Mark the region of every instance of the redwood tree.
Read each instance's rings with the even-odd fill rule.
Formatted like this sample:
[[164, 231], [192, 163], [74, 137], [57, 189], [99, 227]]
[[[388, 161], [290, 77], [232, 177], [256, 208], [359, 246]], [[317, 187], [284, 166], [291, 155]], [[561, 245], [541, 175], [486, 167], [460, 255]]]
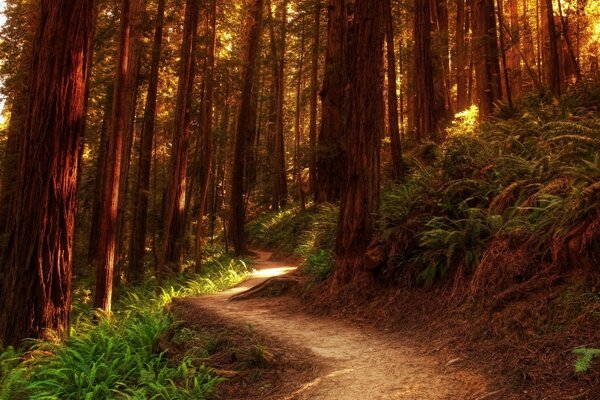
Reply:
[[498, 39], [496, 25], [495, 9], [493, 0], [474, 0], [472, 13], [473, 25], [473, 52], [475, 68], [477, 93], [480, 117], [484, 118], [493, 112], [494, 102], [502, 98], [502, 93], [499, 60]]
[[332, 202], [340, 199], [341, 193], [341, 177], [344, 173], [344, 162], [345, 158], [343, 145], [344, 135], [344, 83], [346, 28], [347, 21], [346, 12], [346, 5], [344, 0], [330, 0], [328, 10], [327, 46], [324, 69], [323, 87], [320, 94], [322, 102], [322, 113], [317, 152], [317, 182], [318, 202]]
[[309, 137], [310, 154], [309, 173], [310, 190], [316, 200], [318, 198], [317, 173], [317, 125], [318, 91], [319, 52], [320, 42], [321, 4], [321, 0], [315, 0], [314, 21], [314, 34], [311, 52], [310, 108]]
[[173, 141], [173, 150], [170, 169], [169, 182], [166, 191], [162, 237], [158, 263], [158, 270], [161, 277], [167, 260], [170, 241], [174, 247], [175, 252], [171, 260], [175, 262], [175, 267], [179, 269], [183, 250], [181, 242], [184, 232], [184, 226], [186, 183], [189, 143], [189, 132], [191, 117], [191, 100], [195, 71], [195, 45], [198, 27], [199, 9], [199, 0], [186, 0], [184, 27], [181, 50], [180, 67], [177, 94]]
[[17, 346], [23, 339], [42, 337], [47, 329], [67, 334], [71, 302], [71, 288], [74, 222], [79, 151], [83, 127], [87, 62], [93, 17], [93, 1], [66, 0], [60, 1], [42, 0], [37, 31], [34, 39], [28, 88], [26, 112], [24, 116], [17, 182], [12, 212], [8, 225], [8, 243], [0, 272], [0, 343]]
[[414, 11], [414, 27], [413, 31], [414, 41], [414, 69], [413, 73], [415, 84], [415, 102], [414, 106], [415, 114], [416, 136], [417, 141], [424, 140], [434, 136], [436, 131], [438, 116], [436, 112], [434, 93], [433, 68], [431, 46], [431, 29], [432, 31], [430, 2], [416, 0]]
[[384, 8], [384, 0], [356, 0], [352, 30], [352, 56], [349, 60], [349, 75], [347, 159], [337, 236], [336, 251], [336, 269], [334, 277], [334, 284], [343, 285], [359, 280], [365, 276], [365, 268], [364, 257], [375, 227], [375, 216], [379, 201], [379, 177], [380, 145], [384, 130], [383, 67], [383, 46], [385, 17]]
[[117, 257], [118, 215], [120, 201], [124, 155], [124, 149], [127, 145], [127, 138], [132, 128], [134, 113], [138, 71], [137, 64], [138, 55], [136, 47], [137, 43], [136, 29], [140, 24], [143, 0], [121, 0], [121, 17], [113, 98], [112, 110], [106, 146], [106, 158], [104, 164], [103, 190], [102, 205], [99, 224], [99, 252], [97, 264], [97, 275], [94, 307], [109, 311], [111, 307], [114, 271], [115, 262]]
[[244, 199], [244, 183], [246, 150], [246, 138], [254, 127], [251, 117], [252, 97], [257, 57], [262, 21], [263, 0], [246, 0], [247, 14], [245, 21], [244, 44], [241, 66], [241, 89], [234, 146], [234, 154], [231, 181], [230, 208], [229, 228], [236, 254], [241, 255], [247, 251], [244, 229], [245, 216]]
[[159, 77], [159, 70], [161, 58], [165, 8], [165, 0], [159, 0], [156, 18], [149, 82], [140, 141], [140, 149], [137, 178], [135, 192], [135, 202], [131, 241], [129, 265], [130, 278], [132, 282], [138, 282], [142, 279], [146, 240], [148, 205], [149, 201], [150, 179], [152, 156], [152, 150], [155, 132], [156, 108]]
[[385, 14], [386, 28], [387, 69], [388, 89], [388, 106], [389, 132], [391, 144], [392, 160], [392, 176], [394, 180], [399, 180], [403, 175], [402, 151], [399, 124], [397, 86], [396, 59], [395, 55], [394, 38], [393, 17], [392, 13], [391, 0], [385, 0], [386, 16]]

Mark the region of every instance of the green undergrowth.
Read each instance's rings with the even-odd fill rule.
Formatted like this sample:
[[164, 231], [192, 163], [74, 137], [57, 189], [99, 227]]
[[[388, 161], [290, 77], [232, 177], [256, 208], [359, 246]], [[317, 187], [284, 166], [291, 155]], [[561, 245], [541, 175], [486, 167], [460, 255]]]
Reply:
[[152, 280], [139, 287], [126, 288], [110, 316], [90, 311], [89, 304], [89, 290], [76, 290], [74, 314], [70, 337], [66, 342], [36, 341], [25, 354], [9, 348], [0, 354], [0, 399], [78, 399], [201, 399], [208, 398], [222, 379], [215, 376], [211, 369], [198, 364], [191, 356], [178, 361], [169, 359], [159, 346], [160, 338], [168, 332], [179, 329], [173, 317], [164, 307], [176, 297], [209, 294], [228, 288], [240, 282], [248, 274], [245, 262], [230, 257], [216, 250], [204, 263], [205, 272], [201, 275], [186, 273], [165, 283], [158, 294]]
[[330, 274], [334, 265], [334, 255], [335, 239], [339, 207], [331, 204], [322, 204], [314, 207], [310, 207], [305, 210], [291, 206], [281, 211], [265, 213], [247, 225], [247, 231], [252, 245], [269, 249], [282, 256], [301, 256], [304, 260], [302, 268], [318, 280], [325, 280]]

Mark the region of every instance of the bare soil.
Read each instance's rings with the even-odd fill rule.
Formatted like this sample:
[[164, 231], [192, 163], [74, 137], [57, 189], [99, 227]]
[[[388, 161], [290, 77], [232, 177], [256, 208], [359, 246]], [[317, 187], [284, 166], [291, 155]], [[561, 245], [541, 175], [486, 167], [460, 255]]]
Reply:
[[491, 377], [471, 367], [461, 358], [449, 351], [437, 352], [427, 351], [401, 336], [331, 316], [307, 313], [298, 297], [284, 294], [288, 288], [284, 285], [273, 292], [266, 291], [271, 297], [260, 297], [231, 301], [235, 296], [261, 284], [273, 277], [294, 273], [296, 263], [271, 261], [269, 252], [259, 252], [255, 263], [257, 271], [243, 284], [231, 290], [214, 295], [194, 298], [178, 299], [175, 305], [176, 314], [191, 324], [241, 330], [249, 330], [265, 344], [269, 357], [274, 360], [260, 380], [231, 380], [231, 387], [225, 382], [223, 399], [291, 399], [368, 400], [385, 399], [435, 400], [439, 399], [490, 400], [507, 398], [504, 389], [493, 386]]

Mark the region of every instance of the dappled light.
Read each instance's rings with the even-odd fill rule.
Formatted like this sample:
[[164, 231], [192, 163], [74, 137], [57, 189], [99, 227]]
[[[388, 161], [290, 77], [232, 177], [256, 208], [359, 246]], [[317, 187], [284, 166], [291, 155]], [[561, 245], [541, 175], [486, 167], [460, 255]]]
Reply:
[[473, 400], [599, 399], [600, 377], [600, 0], [0, 0], [0, 399], [174, 399]]

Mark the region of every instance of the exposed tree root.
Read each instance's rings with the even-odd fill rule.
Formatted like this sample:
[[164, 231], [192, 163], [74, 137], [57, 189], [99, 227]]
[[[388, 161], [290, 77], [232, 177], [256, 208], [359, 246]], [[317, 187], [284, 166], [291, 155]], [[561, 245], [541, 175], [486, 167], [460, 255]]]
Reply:
[[258, 285], [248, 290], [234, 296], [229, 299], [231, 301], [238, 301], [261, 297], [277, 297], [287, 293], [300, 287], [302, 282], [302, 281], [299, 277], [289, 276], [283, 277], [273, 277]]

